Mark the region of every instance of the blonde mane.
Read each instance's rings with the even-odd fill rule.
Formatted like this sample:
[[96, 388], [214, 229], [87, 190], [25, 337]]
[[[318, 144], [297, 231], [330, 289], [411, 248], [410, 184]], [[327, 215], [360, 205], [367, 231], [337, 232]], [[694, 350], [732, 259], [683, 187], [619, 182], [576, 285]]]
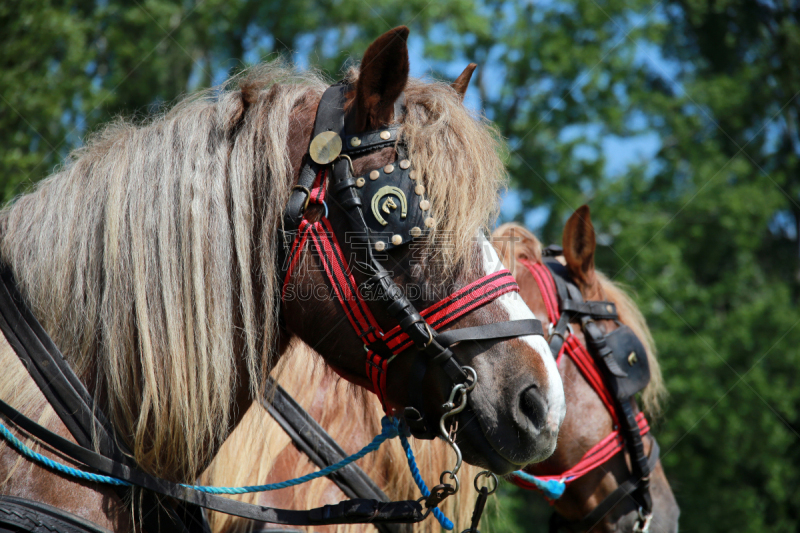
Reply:
[[[97, 133], [60, 170], [0, 212], [0, 257], [11, 267], [35, 315], [108, 415], [120, 439], [128, 445], [142, 469], [174, 481], [193, 481], [232, 430], [237, 383], [246, 382], [254, 399], [262, 388], [275, 354], [279, 290], [275, 276], [278, 226], [294, 179], [287, 148], [293, 110], [315, 103], [329, 83], [319, 75], [274, 63], [258, 66], [216, 88], [193, 95], [167, 111], [138, 125], [120, 120]], [[494, 216], [504, 176], [499, 138], [482, 118], [471, 115], [448, 84], [410, 80], [405, 94], [408, 111], [401, 130], [429, 193], [437, 221], [436, 244], [426, 250], [447, 271], [468, 263], [474, 255], [472, 236]], [[54, 415], [7, 344], [0, 351], [0, 365], [9, 370], [0, 379], [0, 397], [47, 422]]]
[[[667, 396], [653, 339], [644, 317], [632, 299], [620, 285], [607, 278], [603, 273], [596, 271], [599, 282], [608, 299], [616, 304], [621, 322], [629, 326], [645, 346], [650, 365], [651, 379], [649, 384], [642, 393], [643, 409], [652, 417], [656, 417], [660, 414], [662, 401]], [[493, 243], [502, 261], [514, 275], [520, 259], [536, 262], [542, 262], [542, 245], [538, 238], [524, 227], [516, 223], [507, 223], [498, 227], [492, 234]]]
[[[381, 431], [380, 422], [383, 412], [377, 397], [345, 382], [325, 367], [319, 355], [304, 344], [298, 343], [280, 361], [273, 372], [280, 384], [307, 410], [322, 411], [315, 418], [348, 453], [355, 453]], [[270, 477], [280, 456], [288, 449], [296, 452], [288, 436], [262, 406], [254, 403], [242, 421], [227, 440], [202, 478], [204, 484], [231, 486], [259, 484], [265, 480], [280, 481], [304, 475], [319, 469], [300, 452], [301, 460], [291, 469], [278, 469], [280, 478]], [[392, 500], [418, 499], [420, 495], [409, 471], [405, 454], [398, 439], [393, 439], [357, 463]], [[437, 483], [442, 470], [452, 468], [454, 454], [442, 440], [420, 441], [410, 439], [421, 474], [429, 487]], [[304, 509], [337, 503], [346, 496], [336, 489], [331, 497], [329, 490], [333, 484], [329, 479], [320, 479], [291, 489], [281, 489], [283, 494], [289, 493], [293, 509]], [[470, 482], [480, 469], [465, 463], [459, 475], [462, 480], [462, 490], [442, 504], [442, 509], [462, 530], [468, 523], [476, 495]], [[209, 513], [210, 526], [215, 533], [252, 531], [253, 522], [219, 513]], [[328, 526], [325, 530], [343, 533], [374, 531], [374, 526], [356, 525]], [[431, 517], [414, 527], [414, 531], [434, 533], [442, 530], [435, 519]], [[259, 494], [235, 496], [242, 501], [258, 503]], [[321, 531], [318, 526], [308, 531]]]

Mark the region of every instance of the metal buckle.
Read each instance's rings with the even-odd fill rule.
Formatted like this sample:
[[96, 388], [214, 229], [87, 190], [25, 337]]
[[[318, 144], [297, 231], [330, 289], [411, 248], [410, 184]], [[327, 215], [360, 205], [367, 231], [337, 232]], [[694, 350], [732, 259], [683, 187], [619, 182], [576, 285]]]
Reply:
[[[561, 337], [566, 342], [566, 336], [560, 332], [554, 331], [554, 324], [551, 322], [548, 327], [548, 337], [552, 338], [555, 335]], [[574, 330], [571, 323], [567, 323], [567, 330], [570, 334], [574, 334]]]
[[299, 185], [296, 185], [292, 187], [293, 191], [297, 190], [306, 193], [306, 198], [301, 213], [304, 213], [308, 206], [310, 199], [311, 195], [311, 191], [307, 188], [303, 186]]
[[639, 507], [638, 512], [638, 517], [634, 525], [633, 529], [634, 533], [648, 533], [651, 525], [652, 519], [652, 513], [644, 514], [642, 507]]

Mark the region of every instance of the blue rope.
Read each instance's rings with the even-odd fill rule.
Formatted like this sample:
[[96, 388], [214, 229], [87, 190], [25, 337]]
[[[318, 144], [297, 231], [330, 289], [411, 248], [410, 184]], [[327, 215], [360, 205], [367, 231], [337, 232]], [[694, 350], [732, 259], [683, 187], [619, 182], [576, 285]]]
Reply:
[[130, 483], [108, 476], [95, 474], [72, 468], [50, 459], [45, 456], [33, 451], [15, 436], [0, 422], [0, 433], [18, 452], [32, 460], [66, 475], [90, 481], [120, 486], [130, 486]]
[[517, 476], [523, 480], [536, 486], [544, 495], [546, 497], [552, 500], [557, 500], [562, 496], [566, 488], [566, 484], [562, 481], [556, 480], [550, 480], [544, 481], [535, 476], [520, 470], [512, 473], [513, 476]]
[[372, 442], [363, 448], [359, 452], [323, 469], [298, 478], [282, 482], [262, 485], [239, 487], [226, 487], [183, 485], [188, 488], [203, 492], [214, 494], [239, 494], [277, 490], [294, 486], [308, 482], [318, 478], [326, 476], [343, 468], [370, 453], [378, 449], [383, 442], [399, 435], [399, 420], [383, 417], [381, 421], [382, 432], [374, 438]]
[[[298, 485], [330, 474], [339, 470], [378, 449], [383, 442], [400, 435], [402, 445], [405, 450], [411, 472], [413, 478], [425, 498], [430, 497], [430, 492], [422, 478], [414, 458], [413, 452], [406, 438], [400, 431], [400, 420], [387, 417], [381, 419], [382, 432], [374, 438], [372, 442], [355, 454], [348, 457], [337, 463], [319, 471], [294, 479], [278, 483], [254, 486], [236, 487], [225, 487], [203, 486], [182, 484], [182, 486], [199, 491], [214, 494], [238, 494], [276, 490]], [[130, 486], [130, 483], [113, 477], [86, 472], [52, 460], [32, 450], [14, 435], [0, 422], [0, 433], [19, 453], [30, 459], [65, 475], [94, 482], [122, 486]], [[433, 508], [433, 514], [445, 530], [453, 530], [453, 524], [438, 508]]]
[[[408, 441], [402, 433], [400, 435], [401, 443], [406, 453], [410, 470], [413, 478], [423, 496], [427, 499], [431, 494], [422, 478], [416, 463], [413, 452]], [[453, 522], [446, 517], [440, 509], [437, 507], [432, 510], [434, 516], [444, 529], [448, 530], [452, 530], [454, 526]]]

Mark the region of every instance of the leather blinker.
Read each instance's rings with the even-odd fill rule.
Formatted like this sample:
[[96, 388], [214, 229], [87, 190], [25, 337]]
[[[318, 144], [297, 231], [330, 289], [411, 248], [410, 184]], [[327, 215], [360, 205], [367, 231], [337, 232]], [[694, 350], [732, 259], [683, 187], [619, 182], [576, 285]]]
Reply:
[[607, 345], [612, 351], [617, 365], [628, 375], [623, 378], [615, 378], [612, 385], [613, 391], [619, 400], [623, 401], [628, 399], [647, 386], [650, 380], [650, 372], [648, 359], [645, 348], [640, 340], [628, 326], [624, 325], [604, 336]]

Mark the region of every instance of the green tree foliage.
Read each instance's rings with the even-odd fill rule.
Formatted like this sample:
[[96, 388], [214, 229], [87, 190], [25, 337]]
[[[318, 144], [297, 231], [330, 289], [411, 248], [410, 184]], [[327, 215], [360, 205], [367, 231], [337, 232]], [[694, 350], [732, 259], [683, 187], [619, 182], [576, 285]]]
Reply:
[[[371, 39], [395, 24], [412, 25], [412, 53], [423, 55], [433, 75], [455, 77], [469, 60], [480, 64], [466, 103], [484, 108], [510, 142], [509, 171], [523, 209], [516, 216], [534, 223], [545, 241], [559, 241], [565, 218], [582, 203], [590, 202], [600, 244], [597, 263], [607, 274], [630, 287], [653, 328], [671, 398], [656, 431], [662, 446], [663, 463], [682, 509], [681, 531], [799, 531], [800, 523], [800, 417], [798, 297], [800, 242], [800, 129], [800, 73], [794, 65], [800, 54], [800, 9], [796, 2], [673, 0], [657, 3], [641, 0], [551, 0], [532, 2], [445, 0], [346, 2], [219, 0], [180, 2], [162, 0], [84, 1], [33, 0], [0, 5], [0, 192], [6, 200], [49, 172], [98, 125], [118, 115], [144, 114], [188, 91], [218, 83], [247, 64], [278, 56], [323, 69], [335, 77], [349, 56], [358, 57]], [[538, 495], [505, 486], [491, 520], [495, 531], [545, 531], [548, 508]]]

